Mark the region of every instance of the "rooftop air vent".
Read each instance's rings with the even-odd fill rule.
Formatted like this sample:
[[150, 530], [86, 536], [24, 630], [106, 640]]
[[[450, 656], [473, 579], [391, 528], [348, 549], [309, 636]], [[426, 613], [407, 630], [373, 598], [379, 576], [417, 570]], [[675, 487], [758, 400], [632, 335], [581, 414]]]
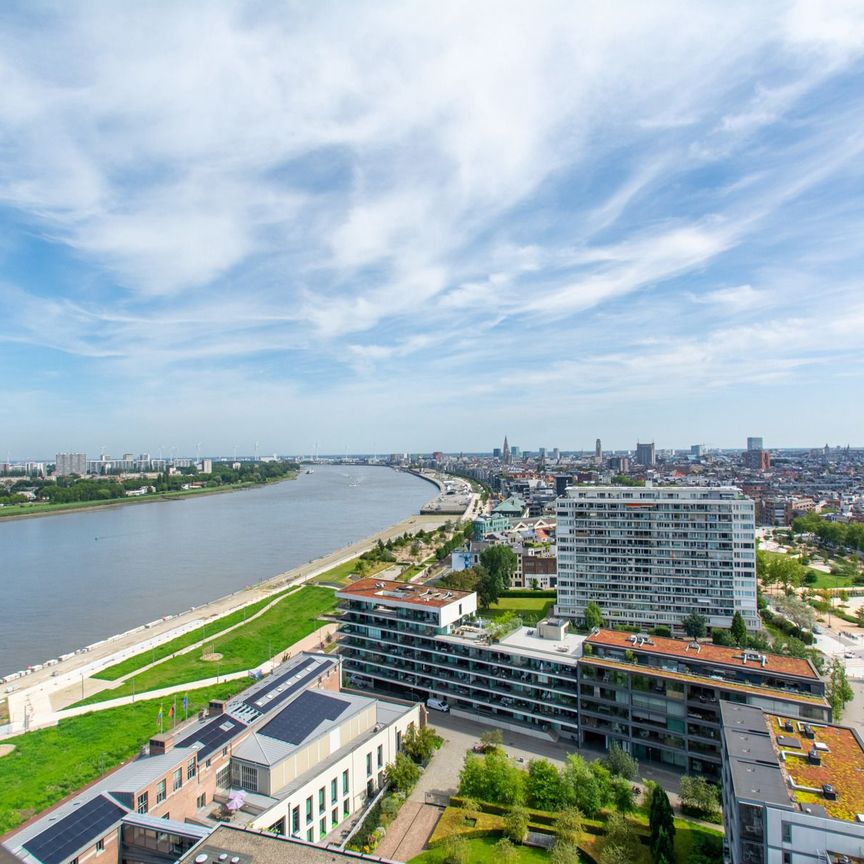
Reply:
[[808, 763], [815, 766], [821, 766], [821, 756], [819, 751], [814, 747], [809, 751], [808, 756]]
[[825, 783], [822, 787], [822, 792], [825, 799], [833, 801], [838, 799], [837, 793], [832, 784]]

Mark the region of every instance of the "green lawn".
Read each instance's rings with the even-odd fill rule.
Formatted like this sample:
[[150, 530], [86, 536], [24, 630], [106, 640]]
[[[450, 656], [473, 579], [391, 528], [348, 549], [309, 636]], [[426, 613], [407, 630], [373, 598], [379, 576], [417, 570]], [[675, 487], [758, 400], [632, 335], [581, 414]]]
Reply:
[[[336, 566], [322, 573], [310, 580], [308, 584], [331, 584], [346, 585], [349, 581], [349, 576], [355, 572], [360, 561], [359, 556]], [[385, 569], [394, 566], [394, 562], [375, 562], [368, 565], [364, 576], [372, 576]]]
[[480, 616], [494, 618], [499, 616], [506, 612], [511, 612], [515, 615], [520, 617], [526, 622], [535, 623], [547, 616], [555, 601], [547, 597], [503, 597], [490, 607], [481, 609], [477, 612]]
[[[64, 720], [56, 727], [34, 731], [3, 742], [15, 745], [16, 749], [10, 754], [0, 759], [0, 834], [4, 833], [29, 817], [89, 783], [106, 771], [134, 756], [151, 735], [159, 731], [156, 719], [161, 700], [150, 700]], [[244, 679], [188, 692], [190, 717], [214, 698], [228, 698], [249, 685], [251, 681]], [[166, 722], [169, 706], [167, 700], [162, 700]]]
[[[677, 864], [688, 864], [694, 857], [693, 853], [694, 847], [701, 847], [702, 853], [707, 859], [720, 861], [722, 857], [722, 847], [723, 833], [722, 829], [710, 829], [686, 820], [675, 818], [674, 823], [676, 828], [674, 843], [675, 854]], [[706, 854], [708, 849], [713, 850], [715, 854]]]
[[321, 626], [318, 617], [335, 609], [335, 593], [329, 589], [310, 586], [283, 598], [275, 606], [253, 621], [207, 643], [207, 649], [223, 655], [219, 663], [201, 660], [201, 651], [197, 649], [165, 661], [142, 672], [118, 687], [100, 692], [77, 704], [90, 704], [132, 694], [149, 691], [254, 668], [274, 655], [289, 647]]
[[816, 582], [812, 584], [804, 583], [803, 587], [807, 587], [817, 589], [828, 588], [826, 589], [837, 588], [849, 588], [855, 585], [853, 577], [834, 575], [817, 570], [812, 570], [817, 576]]
[[116, 680], [142, 667], [167, 657], [186, 647], [199, 641], [206, 636], [210, 638], [216, 638], [216, 634], [243, 621], [278, 598], [295, 589], [287, 589], [220, 618], [209, 621], [201, 628], [196, 629], [154, 648], [128, 658], [93, 675], [92, 677], [111, 681]]
[[[496, 864], [495, 845], [500, 838], [496, 837], [481, 837], [466, 840], [468, 850], [467, 861], [471, 864]], [[549, 864], [549, 854], [544, 850], [520, 845], [514, 847], [517, 853], [517, 864]], [[428, 850], [413, 858], [408, 864], [442, 864], [445, 850], [439, 847]]]

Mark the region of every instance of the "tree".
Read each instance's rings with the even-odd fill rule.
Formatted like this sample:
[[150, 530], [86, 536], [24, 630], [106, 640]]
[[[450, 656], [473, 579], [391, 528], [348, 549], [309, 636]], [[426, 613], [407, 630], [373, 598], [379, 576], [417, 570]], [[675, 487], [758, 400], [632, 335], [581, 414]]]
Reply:
[[501, 750], [495, 749], [486, 753], [482, 758], [470, 753], [466, 754], [465, 761], [460, 775], [459, 794], [494, 803], [509, 805], [520, 803], [523, 799], [523, 790], [524, 774]]
[[418, 729], [412, 722], [408, 728], [403, 738], [403, 746], [406, 753], [417, 763], [424, 763], [428, 761], [440, 744], [440, 739], [433, 728], [426, 726]]
[[466, 864], [468, 857], [468, 846], [465, 838], [457, 835], [453, 835], [448, 837], [443, 841], [442, 846], [443, 854], [442, 858], [443, 864]]
[[484, 752], [502, 747], [504, 740], [502, 729], [495, 728], [485, 730], [480, 737], [480, 745]]
[[569, 807], [561, 810], [555, 824], [558, 841], [577, 845], [584, 829], [584, 819], [583, 815], [579, 809], [574, 807]]
[[695, 811], [709, 819], [716, 817], [720, 811], [720, 793], [718, 788], [700, 776], [692, 777], [684, 775], [681, 779], [680, 799], [683, 805]]
[[638, 762], [632, 755], [625, 751], [617, 742], [613, 742], [610, 746], [607, 755], [603, 761], [606, 767], [612, 775], [630, 780], [636, 777], [638, 772]]
[[501, 583], [480, 564], [474, 569], [480, 572], [476, 588], [479, 604], [481, 608], [487, 608], [494, 604], [499, 598], [502, 592]]
[[494, 846], [494, 857], [497, 864], [516, 864], [518, 857], [518, 853], [510, 839], [506, 837], [502, 837]]
[[550, 864], [579, 864], [583, 860], [581, 855], [577, 846], [571, 843], [563, 842], [559, 840], [555, 844], [551, 852], [550, 859]]
[[694, 639], [700, 638], [705, 636], [707, 631], [707, 622], [706, 617], [695, 611], [693, 611], [681, 621], [684, 630], [687, 635]]
[[562, 769], [562, 782], [564, 799], [569, 806], [575, 806], [588, 817], [592, 818], [609, 802], [611, 794], [611, 775], [598, 761], [589, 765], [579, 754], [569, 754]]
[[650, 841], [649, 846], [655, 864], [672, 864], [674, 860], [674, 843], [675, 829], [673, 812], [666, 791], [658, 783], [651, 783], [650, 788], [649, 811]]
[[831, 706], [834, 721], [841, 719], [846, 704], [854, 698], [854, 693], [847, 679], [845, 667], [839, 658], [834, 657], [831, 662], [829, 672], [829, 678], [826, 693], [828, 701]]
[[587, 605], [584, 612], [585, 626], [590, 630], [602, 627], [603, 623], [603, 618], [602, 611], [596, 602], [590, 601]]
[[527, 833], [529, 822], [529, 815], [527, 809], [520, 805], [513, 805], [505, 817], [504, 822], [504, 835], [515, 843], [522, 843]]
[[745, 646], [748, 634], [746, 625], [740, 612], [736, 611], [733, 616], [730, 629], [730, 632], [735, 641], [736, 646]]
[[518, 567], [518, 558], [510, 547], [502, 544], [487, 547], [480, 555], [480, 563], [500, 585], [500, 592], [509, 589], [512, 577]]
[[612, 781], [612, 791], [611, 802], [617, 810], [623, 813], [631, 812], [636, 806], [634, 789], [630, 781], [620, 777], [614, 777]]
[[391, 786], [406, 795], [412, 791], [420, 776], [420, 769], [405, 753], [399, 752], [393, 762], [387, 765], [385, 771], [387, 779]]
[[717, 645], [728, 647], [732, 647], [735, 645], [735, 641], [731, 633], [727, 630], [716, 627], [712, 629], [712, 642]]
[[640, 859], [640, 842], [633, 827], [623, 814], [612, 812], [607, 820], [605, 836], [600, 844], [600, 864], [629, 864]]
[[528, 804], [537, 809], [551, 811], [561, 810], [564, 794], [560, 773], [552, 763], [545, 759], [536, 759], [529, 762], [527, 775], [525, 779], [525, 793]]

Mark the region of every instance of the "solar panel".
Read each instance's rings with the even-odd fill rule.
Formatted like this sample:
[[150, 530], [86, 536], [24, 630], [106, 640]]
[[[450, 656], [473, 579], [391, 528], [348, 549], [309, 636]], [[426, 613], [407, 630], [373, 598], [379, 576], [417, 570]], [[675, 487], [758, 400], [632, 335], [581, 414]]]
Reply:
[[197, 752], [199, 759], [205, 758], [218, 749], [242, 730], [246, 728], [246, 724], [234, 718], [221, 714], [180, 741], [177, 747], [191, 747], [196, 744], [201, 745]]
[[324, 695], [312, 690], [303, 694], [283, 710], [260, 730], [260, 734], [292, 744], [299, 744], [316, 728], [325, 720], [335, 720], [348, 709], [350, 702]]
[[256, 712], [258, 717], [267, 712], [296, 693], [317, 677], [331, 665], [334, 661], [323, 661], [313, 658], [306, 661], [268, 683], [266, 687], [262, 688], [243, 700], [243, 705]]
[[108, 829], [115, 826], [128, 812], [100, 794], [27, 842], [23, 846], [28, 852], [44, 864], [59, 864], [71, 858], [83, 848], [93, 844], [107, 833]]

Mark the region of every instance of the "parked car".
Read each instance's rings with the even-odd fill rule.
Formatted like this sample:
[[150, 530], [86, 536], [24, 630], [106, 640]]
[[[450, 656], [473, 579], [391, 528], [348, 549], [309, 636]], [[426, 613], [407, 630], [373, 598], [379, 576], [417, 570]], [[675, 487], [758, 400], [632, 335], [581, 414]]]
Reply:
[[426, 704], [427, 708], [443, 712], [449, 712], [450, 708], [445, 700], [434, 697], [427, 698]]

